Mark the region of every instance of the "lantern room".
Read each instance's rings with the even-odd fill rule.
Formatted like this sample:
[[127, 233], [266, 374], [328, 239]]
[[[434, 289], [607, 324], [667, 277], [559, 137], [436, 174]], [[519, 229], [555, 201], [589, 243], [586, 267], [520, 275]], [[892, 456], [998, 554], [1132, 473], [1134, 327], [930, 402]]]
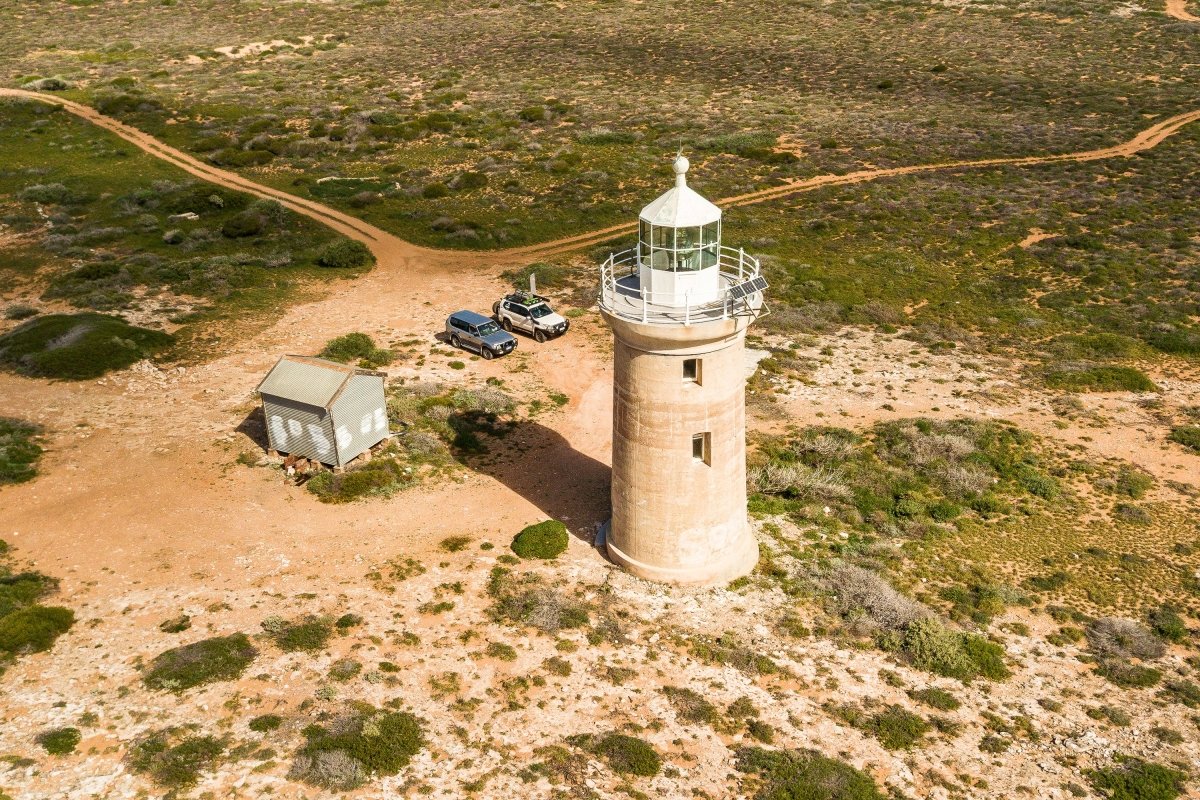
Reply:
[[645, 207], [640, 214], [638, 257], [640, 289], [648, 303], [676, 307], [695, 306], [717, 300], [721, 296], [720, 259], [721, 209], [687, 186], [686, 174], [690, 165], [688, 159], [679, 154], [674, 163], [675, 186]]

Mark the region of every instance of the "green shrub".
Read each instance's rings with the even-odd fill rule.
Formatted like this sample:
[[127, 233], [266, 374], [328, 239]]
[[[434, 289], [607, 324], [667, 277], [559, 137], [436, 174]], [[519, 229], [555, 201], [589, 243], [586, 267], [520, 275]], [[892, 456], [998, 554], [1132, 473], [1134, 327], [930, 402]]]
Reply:
[[424, 739], [419, 720], [406, 712], [382, 712], [364, 704], [357, 707], [327, 727], [312, 725], [305, 729], [306, 744], [299, 751], [287, 777], [324, 788], [345, 791], [361, 785], [368, 777], [395, 775], [424, 747]]
[[909, 691], [908, 695], [915, 700], [938, 710], [949, 711], [958, 709], [962, 704], [950, 693], [941, 689], [931, 687], [926, 689]]
[[526, 527], [515, 537], [511, 545], [512, 551], [521, 558], [553, 559], [565, 551], [568, 545], [569, 534], [565, 525], [555, 520], [548, 520]]
[[364, 618], [360, 615], [351, 612], [340, 616], [335, 622], [335, 627], [340, 631], [345, 631], [363, 624]]
[[1185, 622], [1175, 609], [1168, 605], [1164, 605], [1151, 611], [1148, 616], [1148, 621], [1153, 632], [1162, 639], [1176, 643], [1182, 643], [1187, 637], [1189, 632]]
[[[59, 584], [56, 580], [36, 572], [23, 572], [18, 574], [0, 575], [0, 617], [9, 614], [16, 610], [33, 604], [39, 599], [55, 590]], [[4, 553], [4, 548], [0, 548], [0, 553]]]
[[686, 722], [716, 725], [721, 721], [721, 715], [717, 707], [700, 694], [691, 689], [684, 687], [665, 686], [661, 690], [673, 707], [679, 719]]
[[14, 418], [0, 417], [0, 485], [20, 483], [32, 479], [37, 473], [36, 465], [43, 451], [37, 441], [40, 427]]
[[1119, 391], [1140, 392], [1156, 391], [1157, 387], [1145, 374], [1135, 368], [1120, 366], [1094, 366], [1078, 369], [1049, 370], [1045, 375], [1045, 383], [1051, 388], [1077, 392], [1115, 392]]
[[870, 776], [844, 762], [824, 756], [813, 750], [769, 750], [753, 747], [743, 747], [736, 750], [736, 769], [754, 776], [754, 789], [753, 800], [886, 800], [886, 796]]
[[175, 732], [168, 730], [153, 733], [139, 740], [131, 747], [127, 756], [127, 763], [132, 771], [148, 775], [155, 783], [166, 788], [179, 789], [191, 787], [199, 781], [200, 774], [216, 765], [225, 748], [222, 742], [211, 736], [193, 736], [184, 738], [174, 745]]
[[900, 641], [900, 649], [916, 667], [967, 682], [978, 676], [993, 680], [1003, 680], [1011, 674], [1003, 662], [1003, 650], [999, 645], [981, 636], [949, 629], [935, 618], [927, 617], [913, 622], [905, 631]]
[[299, 651], [312, 652], [324, 649], [334, 629], [330, 620], [322, 617], [309, 616], [302, 619], [284, 623], [273, 630], [268, 630], [277, 646], [286, 653]]
[[1162, 678], [1162, 671], [1143, 665], [1136, 665], [1122, 659], [1114, 658], [1101, 661], [1096, 668], [1096, 673], [1107, 679], [1114, 684], [1123, 688], [1146, 688], [1156, 685]]
[[377, 348], [373, 340], [366, 334], [354, 332], [330, 340], [317, 356], [330, 360], [346, 363], [357, 360], [361, 366], [371, 369], [389, 364], [394, 360], [394, 354], [388, 349]]
[[388, 498], [414, 482], [412, 474], [406, 473], [401, 465], [393, 458], [377, 458], [341, 473], [326, 471], [320, 472], [305, 484], [307, 489], [324, 503], [344, 503], [370, 497]]
[[0, 337], [0, 363], [26, 375], [71, 380], [80, 380], [98, 377], [111, 370], [123, 368], [164, 348], [174, 340], [166, 333], [133, 326], [118, 317], [94, 313], [45, 315], [27, 322]]
[[180, 692], [199, 685], [239, 678], [258, 654], [246, 635], [241, 632], [223, 637], [215, 637], [165, 651], [152, 661], [143, 677], [144, 683], [151, 688]]
[[1010, 737], [993, 734], [987, 734], [981, 740], [977, 748], [983, 752], [994, 754], [1006, 752], [1011, 746], [1013, 741]]
[[281, 716], [272, 714], [264, 714], [251, 719], [248, 726], [251, 731], [262, 733], [270, 732], [278, 728], [282, 725], [283, 719]]
[[490, 642], [486, 649], [486, 655], [504, 661], [510, 662], [516, 660], [518, 656], [516, 650], [511, 646], [507, 644], [498, 642]]
[[1031, 590], [1045, 592], [1055, 591], [1061, 588], [1067, 584], [1069, 580], [1069, 575], [1061, 570], [1046, 576], [1031, 576], [1024, 581], [1022, 585]]
[[45, 749], [50, 755], [67, 755], [73, 753], [82, 738], [80, 731], [73, 727], [64, 727], [45, 731], [40, 733], [35, 737], [35, 741]]
[[1182, 445], [1187, 448], [1197, 453], [1200, 453], [1200, 426], [1190, 425], [1181, 425], [1173, 427], [1168, 438], [1172, 441]]
[[518, 117], [523, 121], [532, 123], [544, 121], [547, 116], [547, 112], [544, 106], [537, 105], [522, 108], [518, 113]]
[[68, 631], [75, 622], [74, 612], [65, 608], [34, 605], [11, 612], [0, 619], [0, 652], [12, 655], [27, 652], [41, 652], [49, 649], [57, 638]]
[[1135, 758], [1122, 758], [1113, 767], [1096, 770], [1089, 770], [1085, 773], [1094, 788], [1109, 800], [1173, 800], [1183, 793], [1187, 773]]
[[650, 744], [638, 738], [614, 732], [602, 736], [582, 735], [569, 737], [567, 741], [605, 759], [612, 770], [618, 773], [647, 777], [657, 776], [661, 768], [661, 758]]
[[178, 616], [171, 618], [160, 623], [159, 628], [163, 633], [179, 633], [191, 628], [191, 619], [187, 614], [182, 614]]
[[370, 265], [375, 263], [375, 257], [369, 248], [360, 241], [343, 238], [326, 245], [318, 254], [317, 263], [322, 267], [339, 269], [356, 268]]
[[1162, 692], [1163, 697], [1181, 704], [1189, 708], [1200, 708], [1200, 685], [1185, 679], [1172, 679], [1167, 682]]
[[861, 725], [862, 729], [876, 737], [884, 747], [890, 750], [909, 749], [917, 744], [931, 728], [930, 724], [923, 718], [896, 705], [888, 705], [884, 710], [870, 717]]
[[470, 543], [472, 538], [465, 536], [453, 536], [445, 539], [440, 542], [439, 546], [443, 551], [451, 553], [463, 551]]
[[267, 221], [265, 215], [249, 210], [245, 210], [228, 219], [223, 225], [221, 231], [223, 235], [229, 238], [243, 238], [260, 235], [264, 231]]

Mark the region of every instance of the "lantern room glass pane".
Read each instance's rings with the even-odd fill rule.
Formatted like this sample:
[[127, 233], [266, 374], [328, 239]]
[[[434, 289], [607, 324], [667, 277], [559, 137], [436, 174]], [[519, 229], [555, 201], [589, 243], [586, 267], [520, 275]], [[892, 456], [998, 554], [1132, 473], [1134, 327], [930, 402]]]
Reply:
[[674, 228], [663, 226], [652, 226], [652, 245], [657, 248], [674, 249]]
[[640, 220], [640, 228], [639, 237], [643, 247], [649, 248], [651, 242], [651, 224], [643, 220]]
[[719, 222], [712, 222], [703, 226], [703, 232], [702, 237], [704, 246], [715, 246], [719, 245], [720, 237], [720, 227]]
[[700, 246], [701, 229], [698, 225], [694, 227], [683, 227], [677, 229], [677, 248], [681, 250], [689, 249]]

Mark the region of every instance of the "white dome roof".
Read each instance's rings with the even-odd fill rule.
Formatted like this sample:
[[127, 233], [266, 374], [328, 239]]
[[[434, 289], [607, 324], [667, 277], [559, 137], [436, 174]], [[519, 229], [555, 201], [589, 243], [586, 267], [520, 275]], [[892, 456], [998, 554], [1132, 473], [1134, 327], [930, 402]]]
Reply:
[[673, 169], [676, 175], [676, 186], [665, 193], [643, 208], [639, 216], [643, 220], [655, 226], [680, 227], [698, 226], [717, 221], [721, 218], [722, 210], [686, 185], [686, 173], [690, 165], [685, 157], [679, 155], [673, 164]]

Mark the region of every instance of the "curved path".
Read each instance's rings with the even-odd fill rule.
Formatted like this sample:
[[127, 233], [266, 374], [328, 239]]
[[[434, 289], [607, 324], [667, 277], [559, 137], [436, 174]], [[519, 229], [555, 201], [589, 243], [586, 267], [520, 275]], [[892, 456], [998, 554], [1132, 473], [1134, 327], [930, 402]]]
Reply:
[[[52, 95], [25, 90], [0, 88], [0, 97], [19, 97], [53, 104], [114, 133], [148, 153], [170, 163], [199, 178], [228, 188], [275, 200], [296, 213], [303, 214], [369, 246], [381, 266], [416, 256], [439, 262], [453, 261], [459, 265], [515, 260], [532, 256], [544, 257], [590, 246], [636, 230], [636, 223], [625, 223], [573, 236], [523, 247], [489, 251], [450, 251], [417, 246], [341, 211], [261, 184], [206, 163], [164, 143], [149, 134], [103, 114], [89, 106]], [[1082, 162], [1129, 156], [1153, 148], [1188, 124], [1200, 121], [1200, 109], [1164, 119], [1120, 145], [1079, 152], [1036, 156], [957, 161], [903, 167], [868, 169], [840, 175], [825, 175], [789, 181], [781, 185], [718, 200], [717, 205], [728, 208], [760, 203], [826, 187], [861, 183], [885, 178], [937, 171], [950, 171], [1001, 166], [1031, 166], [1062, 162]], [[1182, 0], [1168, 2], [1168, 13], [1187, 16]]]
[[1200, 22], [1200, 18], [1192, 14], [1187, 11], [1187, 0], [1166, 0], [1165, 13], [1170, 16], [1182, 21], [1193, 22]]

